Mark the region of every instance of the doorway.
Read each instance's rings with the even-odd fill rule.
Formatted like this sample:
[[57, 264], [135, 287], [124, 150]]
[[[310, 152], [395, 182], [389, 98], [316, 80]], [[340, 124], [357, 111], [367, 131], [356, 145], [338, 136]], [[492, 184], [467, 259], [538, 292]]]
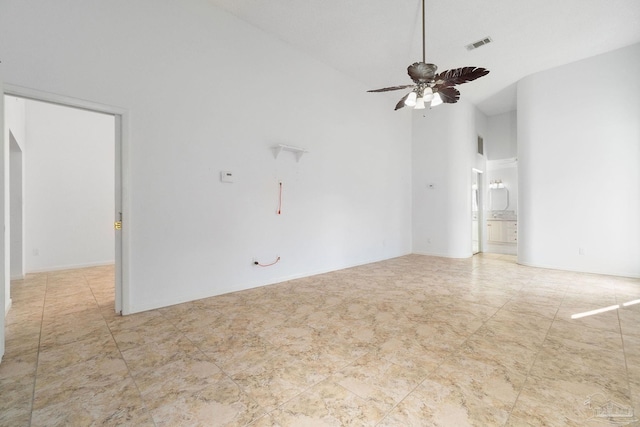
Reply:
[[471, 216], [472, 220], [471, 224], [472, 228], [472, 254], [474, 255], [483, 251], [482, 239], [483, 239], [482, 225], [483, 221], [483, 190], [482, 182], [483, 172], [474, 168], [472, 172], [471, 204], [472, 208]]
[[9, 140], [9, 166], [10, 176], [9, 180], [10, 232], [10, 276], [11, 280], [24, 278], [25, 273], [24, 262], [24, 225], [23, 196], [24, 192], [23, 187], [24, 182], [23, 167], [23, 152], [13, 133], [9, 130], [8, 134]]
[[[94, 122], [85, 125], [85, 128], [94, 126], [97, 120], [101, 125], [100, 129], [108, 129], [100, 138], [108, 140], [101, 148], [88, 146], [62, 153], [58, 156], [49, 151], [50, 169], [57, 169], [59, 176], [73, 180], [86, 189], [93, 189], [84, 193], [83, 198], [70, 196], [69, 186], [64, 185], [64, 180], [59, 181], [57, 186], [64, 190], [59, 195], [50, 197], [46, 204], [40, 204], [39, 210], [43, 211], [43, 206], [51, 207], [43, 217], [50, 222], [59, 223], [58, 228], [62, 230], [68, 251], [79, 253], [78, 248], [73, 249], [72, 227], [82, 228], [78, 221], [88, 221], [99, 222], [99, 234], [94, 233], [91, 237], [100, 240], [100, 235], [107, 236], [106, 243], [109, 247], [100, 249], [104, 255], [95, 256], [95, 265], [106, 262], [115, 264], [114, 303], [114, 310], [121, 314], [127, 310], [123, 307], [125, 280], [123, 261], [123, 233], [121, 229], [114, 231], [114, 221], [122, 221], [123, 212], [122, 175], [122, 163], [123, 125], [126, 112], [116, 108], [20, 88], [9, 87], [5, 86], [5, 95], [17, 98], [34, 105], [39, 104], [31, 111], [56, 111], [47, 125], [64, 127], [59, 118], [64, 116], [73, 117], [92, 117]], [[23, 238], [21, 247], [12, 247], [18, 237], [13, 235], [14, 230], [18, 228], [17, 222], [22, 227], [29, 226], [25, 220], [25, 213], [12, 209], [10, 217], [12, 266], [22, 264], [22, 276], [29, 264], [26, 258], [31, 257], [41, 263], [42, 269], [32, 262], [30, 271], [45, 271], [47, 265], [58, 263], [62, 267], [79, 268], [91, 265], [90, 257], [79, 256], [77, 266], [58, 258], [44, 259], [42, 248], [28, 240], [29, 231]], [[30, 166], [37, 156], [33, 155], [35, 147], [28, 147], [28, 141], [26, 147], [17, 151], [12, 143], [13, 152], [10, 172], [11, 199], [22, 200], [25, 184], [16, 170], [20, 161], [20, 175], [25, 176]], [[102, 178], [100, 185], [90, 181], [96, 175], [94, 166], [80, 152], [88, 153], [95, 149], [102, 150], [98, 155], [106, 153], [100, 170], [109, 172]], [[61, 129], [67, 132], [69, 141], [74, 136], [82, 138], [82, 129], [80, 123], [68, 125], [74, 128]], [[49, 245], [55, 240], [60, 240], [62, 235], [59, 230], [50, 234], [45, 245]], [[109, 202], [97, 201], [102, 195], [110, 198]], [[33, 141], [33, 130], [28, 138]], [[75, 221], [60, 220], [66, 217]], [[66, 259], [73, 259], [73, 252]], [[90, 138], [86, 138], [86, 144], [90, 143]], [[19, 149], [20, 140], [15, 142]], [[41, 160], [37, 167], [44, 164]], [[20, 180], [19, 184], [11, 180]], [[20, 261], [20, 252], [24, 255]], [[69, 157], [69, 164], [64, 158]], [[32, 212], [39, 209], [31, 208]], [[83, 214], [73, 214], [79, 211]], [[106, 259], [100, 261], [100, 256]]]

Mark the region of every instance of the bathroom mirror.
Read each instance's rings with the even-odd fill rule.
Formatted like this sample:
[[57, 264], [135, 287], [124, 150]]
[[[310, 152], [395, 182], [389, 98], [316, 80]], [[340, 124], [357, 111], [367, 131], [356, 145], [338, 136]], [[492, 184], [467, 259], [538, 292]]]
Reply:
[[489, 198], [490, 210], [507, 210], [509, 206], [509, 193], [507, 188], [502, 187], [500, 188], [491, 188], [489, 191]]

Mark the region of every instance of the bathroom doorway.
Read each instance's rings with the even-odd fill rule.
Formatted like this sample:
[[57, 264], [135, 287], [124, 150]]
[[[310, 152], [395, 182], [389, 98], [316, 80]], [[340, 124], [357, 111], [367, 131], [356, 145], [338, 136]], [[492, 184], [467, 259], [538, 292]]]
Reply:
[[471, 203], [472, 210], [471, 214], [472, 222], [472, 253], [474, 255], [483, 251], [482, 239], [483, 237], [483, 213], [483, 188], [482, 184], [483, 172], [474, 168], [472, 172]]

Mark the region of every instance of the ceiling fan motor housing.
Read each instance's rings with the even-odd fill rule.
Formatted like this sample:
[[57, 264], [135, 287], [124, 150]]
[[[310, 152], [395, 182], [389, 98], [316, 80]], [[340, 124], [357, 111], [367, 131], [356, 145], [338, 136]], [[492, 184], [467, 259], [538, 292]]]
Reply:
[[433, 64], [421, 62], [416, 62], [408, 67], [407, 71], [412, 80], [417, 84], [424, 83], [429, 83], [434, 81], [437, 69], [437, 65]]

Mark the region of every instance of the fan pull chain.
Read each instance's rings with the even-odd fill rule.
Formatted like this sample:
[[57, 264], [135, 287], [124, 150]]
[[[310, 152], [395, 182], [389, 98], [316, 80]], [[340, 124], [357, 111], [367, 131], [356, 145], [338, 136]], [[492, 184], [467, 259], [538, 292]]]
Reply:
[[423, 40], [422, 49], [422, 62], [425, 63], [426, 61], [426, 50], [425, 46], [426, 42], [425, 43], [426, 38], [425, 23], [425, 0], [422, 0], [422, 42]]

